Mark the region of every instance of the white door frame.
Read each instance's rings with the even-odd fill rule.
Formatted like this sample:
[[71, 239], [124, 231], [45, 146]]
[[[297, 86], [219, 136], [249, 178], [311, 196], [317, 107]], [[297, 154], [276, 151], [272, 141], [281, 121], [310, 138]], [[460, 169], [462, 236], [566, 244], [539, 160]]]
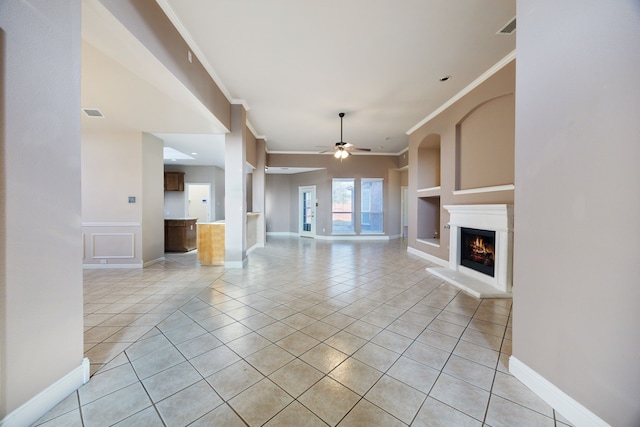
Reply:
[[[299, 186], [299, 194], [298, 227], [298, 232], [301, 237], [310, 237], [314, 238], [316, 234], [316, 209], [317, 205], [316, 190], [316, 186], [314, 185], [312, 186]], [[311, 191], [311, 217], [310, 230], [304, 230], [303, 224], [304, 212], [304, 199], [303, 194]]]

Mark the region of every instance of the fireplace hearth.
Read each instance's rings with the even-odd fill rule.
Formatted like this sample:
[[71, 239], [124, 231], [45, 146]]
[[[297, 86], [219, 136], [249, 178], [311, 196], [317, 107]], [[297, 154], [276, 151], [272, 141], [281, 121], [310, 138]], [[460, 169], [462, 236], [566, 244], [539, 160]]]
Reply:
[[513, 233], [513, 205], [444, 205], [450, 214], [449, 268], [427, 268], [429, 272], [460, 288], [473, 296], [480, 298], [510, 298], [512, 287]]

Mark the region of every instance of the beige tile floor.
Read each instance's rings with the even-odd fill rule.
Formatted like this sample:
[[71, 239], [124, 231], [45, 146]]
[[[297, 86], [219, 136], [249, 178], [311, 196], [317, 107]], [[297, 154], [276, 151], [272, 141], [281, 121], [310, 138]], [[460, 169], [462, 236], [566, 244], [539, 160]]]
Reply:
[[511, 353], [511, 300], [474, 299], [426, 272], [429, 262], [408, 254], [402, 240], [387, 242], [331, 242], [285, 237], [269, 238], [265, 248], [252, 251], [247, 268], [240, 270], [200, 266], [195, 253], [167, 255], [167, 261], [142, 270], [85, 270], [85, 354], [91, 360], [92, 379], [35, 424], [43, 426], [362, 426], [567, 426], [568, 422], [508, 373], [508, 358]]

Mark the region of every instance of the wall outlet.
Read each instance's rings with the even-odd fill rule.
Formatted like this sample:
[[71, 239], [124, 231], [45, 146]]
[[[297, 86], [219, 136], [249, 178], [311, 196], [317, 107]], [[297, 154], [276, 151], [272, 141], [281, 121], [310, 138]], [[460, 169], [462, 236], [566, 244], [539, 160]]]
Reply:
[[105, 259], [101, 259], [100, 262], [100, 264], [107, 264], [107, 260]]

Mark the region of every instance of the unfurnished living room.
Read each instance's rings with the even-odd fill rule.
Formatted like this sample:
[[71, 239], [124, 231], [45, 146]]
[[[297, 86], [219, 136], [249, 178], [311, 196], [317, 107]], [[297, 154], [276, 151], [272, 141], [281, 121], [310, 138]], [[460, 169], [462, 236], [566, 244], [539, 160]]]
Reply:
[[236, 0], [0, 0], [0, 278], [0, 426], [640, 426], [640, 309], [638, 242], [640, 235], [640, 119], [640, 5], [638, 1], [550, 0], [329, 0], [320, 2]]

